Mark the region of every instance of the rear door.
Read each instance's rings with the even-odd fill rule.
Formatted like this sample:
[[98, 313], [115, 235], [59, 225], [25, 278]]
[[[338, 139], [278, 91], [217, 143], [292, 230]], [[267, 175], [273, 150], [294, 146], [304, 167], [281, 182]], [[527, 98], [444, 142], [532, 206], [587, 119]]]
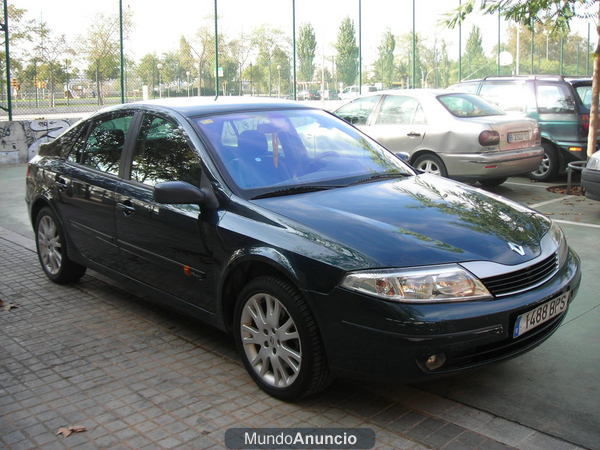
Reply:
[[422, 144], [426, 131], [427, 123], [423, 109], [418, 100], [410, 96], [398, 95], [386, 95], [383, 99], [381, 105], [371, 118], [369, 125], [364, 128], [364, 131], [394, 153], [403, 152], [411, 154]]
[[365, 126], [367, 125], [371, 114], [381, 99], [381, 95], [372, 95], [374, 96], [362, 97], [354, 100], [335, 111], [335, 114], [339, 117], [354, 125], [360, 129], [366, 130]]
[[202, 165], [199, 155], [194, 149], [185, 132], [176, 120], [167, 116], [146, 112], [143, 117], [140, 129], [132, 149], [130, 168], [124, 176], [125, 180], [120, 186], [116, 202], [116, 223], [119, 245], [123, 254], [124, 272], [132, 278], [209, 311], [215, 308], [208, 299], [215, 297], [206, 288], [206, 280], [211, 278], [209, 273], [215, 266], [212, 248], [218, 241], [215, 231], [216, 215], [214, 211], [206, 212], [197, 205], [171, 205], [159, 204], [152, 199], [155, 184], [166, 181], [186, 181], [199, 187], [202, 180]]
[[537, 79], [535, 83], [538, 117], [542, 131], [543, 136], [555, 142], [575, 142], [586, 137], [580, 135], [579, 118], [576, 109], [576, 105], [574, 97], [569, 85], [563, 82], [541, 81]]
[[126, 139], [130, 132], [134, 115], [134, 111], [120, 111], [102, 115], [93, 121], [86, 132], [75, 144], [68, 155], [62, 172], [56, 176], [55, 181], [60, 193], [57, 203], [57, 207], [66, 227], [69, 236], [76, 247], [84, 256], [97, 263], [115, 270], [119, 270], [119, 254], [116, 242], [115, 215], [115, 197], [122, 165]]

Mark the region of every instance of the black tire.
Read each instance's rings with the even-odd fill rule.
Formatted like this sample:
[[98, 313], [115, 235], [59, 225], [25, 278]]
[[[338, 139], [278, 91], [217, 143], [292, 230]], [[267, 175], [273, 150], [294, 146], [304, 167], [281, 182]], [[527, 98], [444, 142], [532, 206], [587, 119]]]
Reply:
[[479, 180], [480, 184], [486, 187], [495, 187], [500, 185], [506, 181], [508, 177], [502, 177], [498, 178], [494, 178], [484, 179]]
[[[247, 371], [261, 389], [272, 396], [282, 400], [293, 401], [325, 389], [329, 381], [329, 372], [322, 343], [315, 320], [301, 294], [290, 283], [274, 277], [262, 276], [253, 280], [241, 291], [236, 304], [233, 327], [235, 342]], [[272, 317], [276, 317], [275, 326], [271, 327], [264, 318], [269, 316], [267, 302], [271, 302]], [[260, 307], [262, 327], [256, 322], [257, 312], [256, 307]], [[272, 298], [280, 303], [278, 313], [274, 312], [276, 308]], [[290, 358], [290, 350], [301, 358]], [[292, 324], [284, 328], [290, 319]], [[262, 343], [255, 343], [258, 338]]]
[[[38, 257], [43, 270], [48, 278], [52, 281], [59, 284], [66, 284], [78, 281], [85, 273], [86, 267], [74, 262], [68, 258], [66, 248], [66, 240], [60, 224], [55, 215], [49, 207], [44, 207], [38, 213], [35, 220], [35, 238]], [[53, 234], [54, 238], [49, 237]]]
[[556, 177], [559, 167], [559, 156], [555, 147], [550, 143], [546, 142], [542, 142], [542, 146], [544, 149], [544, 157], [539, 167], [536, 171], [530, 172], [529, 177], [534, 180], [539, 181], [548, 181]]
[[433, 173], [440, 172], [438, 173], [440, 176], [447, 177], [448, 175], [447, 170], [441, 158], [434, 154], [430, 153], [426, 153], [420, 155], [413, 161], [412, 166], [417, 169], [429, 173]]

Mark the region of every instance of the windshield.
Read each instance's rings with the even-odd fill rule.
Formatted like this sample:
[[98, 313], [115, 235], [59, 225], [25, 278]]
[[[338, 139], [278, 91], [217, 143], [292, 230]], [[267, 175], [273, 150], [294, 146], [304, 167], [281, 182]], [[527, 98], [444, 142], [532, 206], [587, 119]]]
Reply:
[[413, 171], [397, 157], [343, 121], [320, 110], [304, 109], [244, 112], [204, 117], [195, 120], [200, 129], [210, 141], [222, 168], [239, 189], [247, 191], [252, 195], [302, 186], [326, 185], [331, 187], [346, 185], [382, 174], [414, 175]]
[[581, 101], [585, 107], [589, 110], [591, 107], [592, 88], [591, 85], [582, 85], [576, 87], [576, 91]]
[[456, 93], [454, 94], [448, 94], [437, 96], [438, 100], [442, 103], [449, 112], [455, 116], [465, 118], [480, 117], [494, 115], [504, 115], [505, 113], [492, 105], [479, 96], [462, 93]]

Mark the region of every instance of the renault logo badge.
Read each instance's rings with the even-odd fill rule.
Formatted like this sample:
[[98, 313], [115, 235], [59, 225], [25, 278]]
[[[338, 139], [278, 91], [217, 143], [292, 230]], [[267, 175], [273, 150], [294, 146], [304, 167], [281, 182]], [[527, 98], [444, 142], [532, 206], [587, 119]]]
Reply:
[[522, 256], [526, 255], [525, 254], [525, 251], [523, 247], [519, 245], [515, 244], [511, 242], [508, 242], [508, 246], [509, 246], [511, 250], [517, 253]]

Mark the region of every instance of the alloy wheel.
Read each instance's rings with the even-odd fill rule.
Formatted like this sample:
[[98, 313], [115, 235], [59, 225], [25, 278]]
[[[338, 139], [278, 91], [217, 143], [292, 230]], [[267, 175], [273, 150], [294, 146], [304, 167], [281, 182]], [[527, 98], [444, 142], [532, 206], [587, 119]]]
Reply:
[[545, 176], [550, 170], [551, 166], [551, 162], [549, 156], [545, 153], [544, 152], [543, 158], [539, 166], [536, 170], [531, 173], [536, 176], [541, 177]]
[[437, 175], [441, 175], [441, 169], [435, 161], [424, 159], [418, 164], [417, 169], [424, 171], [424, 172], [433, 174]]
[[300, 372], [302, 360], [302, 351], [299, 333], [295, 323], [285, 306], [274, 296], [264, 293], [259, 293], [250, 297], [243, 307], [240, 320], [240, 328], [242, 344], [246, 357], [252, 368], [262, 381], [271, 386], [279, 388], [285, 388], [293, 384]]
[[52, 275], [56, 275], [60, 271], [62, 263], [62, 245], [58, 228], [52, 217], [45, 215], [41, 219], [38, 226], [37, 236], [39, 248], [40, 259], [46, 271]]

